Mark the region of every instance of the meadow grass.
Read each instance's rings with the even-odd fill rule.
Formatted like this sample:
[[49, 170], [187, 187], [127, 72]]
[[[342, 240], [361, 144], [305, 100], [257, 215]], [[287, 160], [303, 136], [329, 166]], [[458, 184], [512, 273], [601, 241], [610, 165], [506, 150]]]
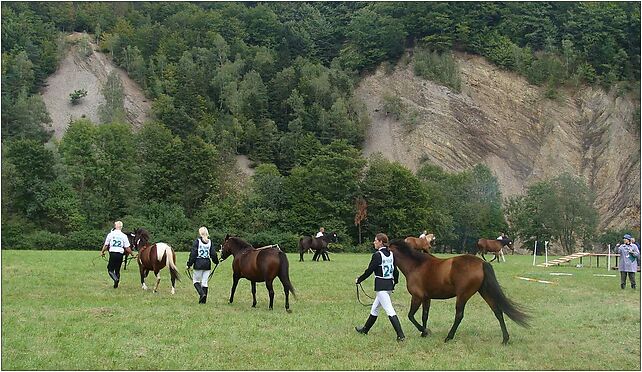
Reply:
[[[640, 370], [640, 291], [619, 289], [619, 277], [598, 277], [593, 274], [619, 274], [604, 268], [576, 268], [572, 266], [545, 268], [532, 266], [532, 256], [507, 256], [507, 263], [493, 263], [498, 279], [508, 297], [523, 306], [532, 317], [531, 328], [523, 328], [506, 319], [511, 342], [503, 347], [498, 321], [478, 294], [468, 302], [463, 320], [453, 341], [443, 341], [454, 319], [454, 299], [432, 301], [429, 323], [432, 335], [424, 339], [406, 318], [410, 299], [403, 276], [392, 298], [407, 337], [405, 342], [397, 344], [393, 329], [386, 317], [382, 315], [367, 336], [356, 333], [353, 327], [364, 323], [370, 310], [356, 301], [354, 278], [361, 274], [369, 261], [368, 254], [334, 254], [331, 262], [298, 261], [298, 255], [289, 254], [291, 280], [298, 298], [291, 298], [292, 314], [285, 313], [282, 285], [275, 280], [275, 310], [269, 311], [265, 285], [257, 284], [257, 308], [251, 308], [250, 282], [241, 279], [232, 305], [228, 303], [231, 280], [231, 258], [220, 264], [212, 278], [207, 305], [198, 305], [196, 291], [184, 273], [175, 295], [170, 294], [168, 270], [163, 269], [159, 294], [141, 290], [136, 263], [123, 272], [120, 288], [114, 290], [106, 271], [106, 263], [94, 252], [72, 251], [2, 251], [2, 370], [19, 370], [312, 370]], [[554, 285], [518, 280], [515, 275], [552, 281]], [[187, 252], [178, 252], [178, 266], [183, 274]], [[369, 295], [373, 295], [372, 276], [363, 285]], [[568, 272], [573, 276], [551, 276], [550, 272]]]

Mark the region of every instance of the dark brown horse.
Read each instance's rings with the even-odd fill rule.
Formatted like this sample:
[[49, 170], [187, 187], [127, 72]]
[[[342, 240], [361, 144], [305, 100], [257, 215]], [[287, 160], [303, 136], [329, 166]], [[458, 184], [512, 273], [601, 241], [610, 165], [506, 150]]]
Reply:
[[477, 253], [480, 253], [485, 262], [487, 261], [484, 254], [489, 252], [494, 254], [495, 257], [489, 262], [491, 262], [497, 259], [499, 263], [500, 261], [497, 257], [501, 256], [505, 262], [503, 251], [503, 247], [506, 246], [514, 252], [512, 243], [514, 243], [509, 239], [501, 239], [503, 240], [495, 239], [484, 239], [482, 238], [477, 241], [476, 245], [477, 249]]
[[329, 261], [328, 248], [328, 244], [334, 242], [335, 244], [338, 240], [336, 232], [331, 232], [319, 238], [308, 236], [302, 237], [299, 241], [299, 248], [300, 258], [299, 262], [304, 262], [303, 256], [306, 251], [310, 250], [314, 251], [313, 261], [318, 261], [320, 256], [325, 261]]
[[422, 251], [426, 253], [430, 253], [431, 248], [434, 243], [436, 239], [434, 234], [428, 234], [423, 238], [411, 237], [407, 237], [404, 241], [411, 247], [417, 250]]
[[[412, 297], [408, 318], [421, 333], [422, 338], [430, 334], [427, 324], [431, 299], [445, 299], [456, 297], [455, 308], [456, 312], [454, 322], [445, 340], [448, 341], [452, 339], [464, 315], [464, 309], [467, 302], [477, 291], [491, 308], [499, 322], [503, 336], [503, 344], [508, 343], [509, 337], [504, 320], [503, 313], [521, 326], [528, 327], [529, 316], [520, 310], [517, 305], [505, 296], [496, 278], [492, 265], [472, 255], [464, 255], [446, 259], [440, 259], [430, 254], [423, 254], [411, 248], [402, 240], [391, 241], [389, 248], [393, 253], [394, 261], [406, 278], [407, 288]], [[422, 324], [417, 323], [414, 316], [420, 305], [423, 305]]]
[[161, 242], [149, 245], [149, 233], [143, 229], [135, 230], [136, 236], [134, 240], [135, 248], [139, 251], [137, 260], [139, 267], [142, 289], [147, 290], [148, 288], [145, 283], [145, 279], [151, 270], [155, 273], [156, 281], [153, 291], [157, 292], [161, 278], [159, 274], [160, 270], [166, 266], [170, 269], [171, 285], [171, 293], [175, 295], [175, 281], [181, 279], [176, 266], [176, 255], [173, 249], [170, 245]]
[[292, 285], [289, 278], [289, 263], [286, 254], [279, 249], [278, 246], [270, 246], [263, 248], [256, 249], [251, 245], [240, 238], [227, 235], [222, 246], [221, 257], [221, 262], [231, 255], [234, 257], [232, 265], [233, 271], [233, 282], [229, 302], [232, 303], [237, 285], [240, 278], [247, 278], [251, 283], [253, 299], [252, 307], [256, 307], [256, 282], [265, 282], [269, 295], [269, 310], [273, 309], [274, 292], [273, 285], [274, 278], [278, 276], [284, 288], [285, 296], [285, 308], [287, 312], [292, 312], [289, 308], [289, 292], [295, 295], [294, 287]]

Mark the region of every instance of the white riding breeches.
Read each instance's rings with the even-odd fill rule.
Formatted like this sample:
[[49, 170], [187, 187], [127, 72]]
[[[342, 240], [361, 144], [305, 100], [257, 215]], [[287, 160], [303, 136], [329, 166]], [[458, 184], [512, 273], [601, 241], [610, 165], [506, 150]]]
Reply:
[[379, 310], [379, 306], [383, 307], [388, 316], [395, 316], [396, 313], [392, 305], [390, 295], [391, 291], [377, 291], [375, 299], [372, 305], [371, 311], [371, 315], [378, 316]]
[[209, 273], [210, 275], [211, 270], [194, 270], [193, 275], [193, 283], [197, 283], [200, 282], [202, 287], [207, 287], [208, 285]]

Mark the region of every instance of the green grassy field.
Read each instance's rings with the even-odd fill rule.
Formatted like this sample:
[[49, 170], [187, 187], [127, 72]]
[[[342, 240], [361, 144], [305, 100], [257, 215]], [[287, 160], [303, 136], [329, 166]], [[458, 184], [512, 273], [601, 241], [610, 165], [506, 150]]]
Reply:
[[[491, 311], [478, 294], [467, 303], [465, 316], [453, 341], [443, 343], [454, 317], [454, 299], [432, 301], [429, 323], [433, 335], [422, 339], [406, 317], [410, 299], [403, 276], [392, 298], [407, 337], [405, 342], [397, 344], [393, 329], [386, 317], [382, 315], [367, 336], [356, 333], [353, 327], [364, 323], [369, 310], [356, 301], [354, 278], [362, 273], [369, 261], [367, 254], [334, 254], [331, 262], [311, 262], [310, 254], [302, 264], [296, 255], [289, 254], [291, 280], [297, 291], [297, 299], [291, 298], [292, 314], [285, 313], [282, 285], [275, 281], [275, 310], [269, 311], [265, 285], [257, 285], [257, 308], [251, 308], [250, 283], [243, 279], [239, 284], [233, 305], [228, 303], [231, 280], [231, 258], [220, 264], [210, 283], [210, 293], [207, 305], [198, 305], [196, 292], [184, 273], [175, 295], [170, 295], [169, 272], [164, 268], [159, 294], [140, 289], [136, 264], [122, 272], [121, 288], [114, 289], [106, 271], [106, 263], [93, 252], [65, 251], [8, 251], [2, 250], [2, 369], [95, 370], [174, 370], [191, 369], [222, 370], [517, 370], [640, 370], [640, 291], [619, 289], [619, 277], [600, 277], [593, 274], [619, 274], [604, 268], [532, 267], [532, 256], [507, 256], [507, 263], [493, 264], [498, 278], [509, 298], [524, 306], [532, 317], [532, 328], [521, 328], [507, 318], [510, 343], [502, 347], [500, 328]], [[554, 281], [554, 285], [518, 280], [516, 276]], [[181, 251], [177, 256], [181, 274], [188, 254]], [[363, 285], [369, 295], [373, 294], [371, 277]], [[550, 276], [550, 272], [567, 272], [573, 276]]]

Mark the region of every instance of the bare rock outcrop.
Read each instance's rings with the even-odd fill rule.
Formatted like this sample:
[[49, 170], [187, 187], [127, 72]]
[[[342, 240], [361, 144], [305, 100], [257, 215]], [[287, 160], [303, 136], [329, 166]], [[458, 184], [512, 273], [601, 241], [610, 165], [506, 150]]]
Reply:
[[[633, 122], [641, 102], [630, 96], [620, 96], [592, 88], [583, 88], [576, 91], [564, 91], [558, 101], [544, 98], [543, 89], [532, 85], [521, 76], [500, 69], [477, 56], [457, 54], [462, 82], [462, 93], [456, 93], [447, 88], [415, 76], [411, 64], [398, 66], [387, 74], [382, 67], [361, 82], [356, 93], [366, 104], [371, 120], [364, 146], [364, 155], [377, 152], [416, 171], [424, 159], [449, 171], [461, 171], [479, 163], [487, 164], [497, 177], [505, 197], [522, 193], [529, 184], [567, 172], [583, 178], [595, 193], [601, 228], [640, 228], [640, 140], [639, 123]], [[382, 107], [382, 96], [391, 94], [399, 96], [407, 112], [414, 112], [417, 117], [416, 124], [410, 124], [385, 113]]]
[[[56, 72], [47, 78], [45, 85], [41, 93], [45, 104], [52, 120], [51, 126], [54, 132], [54, 138], [61, 139], [70, 121], [85, 117], [96, 123], [100, 122], [98, 115], [98, 107], [106, 101], [100, 92], [108, 76], [113, 70], [117, 71], [123, 84], [124, 96], [124, 107], [127, 120], [135, 127], [139, 127], [148, 119], [148, 115], [151, 110], [151, 105], [138, 85], [129, 77], [125, 71], [115, 66], [107, 56], [94, 50], [96, 46], [90, 43], [93, 52], [88, 56], [84, 57], [78, 51], [76, 45], [72, 47], [61, 62]], [[85, 89], [88, 94], [76, 105], [71, 105], [69, 94], [79, 89]], [[77, 33], [69, 36], [70, 39], [78, 39], [83, 34]]]

